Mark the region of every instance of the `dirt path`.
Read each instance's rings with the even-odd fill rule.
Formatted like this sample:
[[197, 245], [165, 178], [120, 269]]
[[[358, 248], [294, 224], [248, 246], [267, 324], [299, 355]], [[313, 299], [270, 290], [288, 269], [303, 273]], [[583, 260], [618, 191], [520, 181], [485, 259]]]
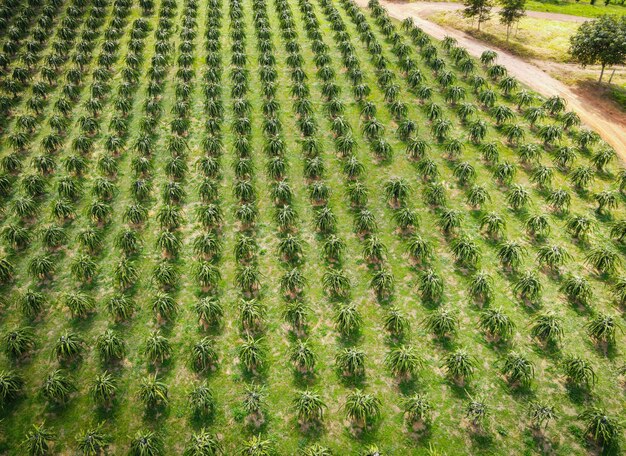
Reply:
[[[503, 50], [498, 50], [498, 61], [506, 67], [511, 75], [515, 76], [520, 82], [544, 96], [559, 95], [568, 101], [568, 108], [578, 113], [583, 123], [599, 133], [604, 140], [614, 148], [623, 161], [626, 161], [626, 114], [615, 107], [611, 101], [592, 95], [582, 88], [571, 88], [552, 77], [536, 64], [524, 60]], [[436, 8], [458, 8], [459, 5], [452, 3], [436, 3], [426, 2], [404, 3], [396, 3], [385, 0], [380, 0], [381, 4], [385, 6], [391, 16], [399, 20], [409, 17], [413, 17], [415, 23], [427, 33], [437, 39], [442, 39], [446, 36], [452, 36], [473, 55], [478, 56], [485, 50], [495, 48], [460, 31], [443, 27], [428, 20], [427, 16], [432, 13], [431, 5], [437, 5]], [[533, 12], [545, 18], [556, 16], [560, 17], [565, 15], [553, 13]], [[358, 6], [367, 7], [367, 0], [355, 0]], [[567, 16], [571, 18], [576, 16]]]

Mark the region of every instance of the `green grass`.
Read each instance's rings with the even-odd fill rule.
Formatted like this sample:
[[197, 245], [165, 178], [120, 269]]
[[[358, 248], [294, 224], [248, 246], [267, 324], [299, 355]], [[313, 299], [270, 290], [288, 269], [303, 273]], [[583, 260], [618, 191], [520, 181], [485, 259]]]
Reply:
[[626, 109], [626, 88], [618, 86], [612, 85], [609, 92], [611, 98], [623, 108]]
[[[36, 230], [55, 221], [51, 209], [60, 179], [69, 175], [63, 164], [74, 152], [70, 144], [82, 134], [79, 120], [85, 113], [105, 33], [113, 18], [113, 6], [107, 3], [104, 24], [97, 30], [93, 55], [83, 72], [83, 79], [63, 139], [64, 146], [53, 157], [58, 169], [46, 178], [46, 192], [38, 198], [39, 214], [23, 224], [34, 240], [23, 250], [15, 251], [3, 240], [3, 253], [15, 267], [14, 281], [3, 286], [2, 332], [18, 325], [31, 325], [36, 336], [35, 350], [19, 363], [1, 355], [0, 369], [13, 369], [26, 380], [22, 396], [2, 409], [0, 448], [4, 454], [24, 454], [20, 445], [31, 425], [43, 423], [55, 433], [54, 454], [75, 454], [77, 435], [101, 422], [110, 439], [109, 454], [126, 454], [136, 430], [155, 429], [164, 440], [165, 454], [182, 454], [190, 435], [204, 426], [221, 440], [227, 454], [237, 454], [246, 439], [258, 433], [269, 439], [278, 454], [290, 455], [314, 441], [330, 447], [335, 454], [355, 454], [374, 443], [386, 454], [424, 454], [431, 447], [447, 454], [581, 454], [594, 451], [577, 416], [590, 405], [605, 407], [611, 416], [619, 417], [626, 403], [618, 368], [623, 365], [624, 334], [618, 331], [615, 346], [606, 353], [587, 336], [585, 326], [596, 311], [616, 316], [623, 326], [623, 307], [617, 306], [611, 288], [624, 269], [609, 277], [596, 274], [584, 260], [591, 246], [612, 246], [624, 262], [624, 247], [610, 237], [610, 223], [625, 219], [624, 197], [610, 215], [597, 215], [593, 195], [605, 189], [618, 189], [619, 164], [611, 162], [606, 173], [598, 173], [587, 191], [574, 191], [567, 171], [554, 169], [553, 188], [567, 188], [572, 198], [570, 213], [587, 215], [597, 226], [587, 243], [578, 242], [564, 228], [567, 217], [550, 209], [545, 192], [529, 180], [536, 165], [522, 164], [517, 147], [507, 145], [491, 114], [479, 108], [475, 117], [490, 125], [485, 140], [499, 143], [501, 161], [517, 163], [517, 172], [511, 184], [499, 184], [494, 177], [494, 167], [481, 160], [479, 148], [465, 139], [467, 132], [411, 37], [393, 23], [429, 86], [434, 88], [433, 98], [452, 125], [451, 136], [462, 140], [462, 156], [450, 160], [431, 134], [426, 109], [410, 89], [389, 42], [369, 11], [364, 14], [398, 87], [397, 99], [407, 103], [406, 117], [418, 124], [418, 136], [428, 142], [447, 196], [446, 207], [462, 213], [461, 227], [483, 254], [478, 265], [493, 277], [495, 301], [517, 326], [509, 344], [493, 343], [477, 328], [482, 310], [469, 294], [470, 270], [454, 261], [450, 239], [438, 227], [439, 211], [426, 204], [423, 194], [426, 184], [418, 177], [417, 164], [405, 155], [406, 144], [395, 134], [398, 119], [393, 118], [368, 49], [361, 39], [346, 4], [336, 3], [332, 17], [319, 1], [308, 1], [326, 46], [346, 119], [357, 143], [353, 156], [365, 167], [360, 180], [370, 192], [366, 205], [377, 222], [376, 234], [388, 252], [381, 264], [369, 265], [362, 253], [366, 241], [352, 229], [356, 214], [347, 197], [348, 178], [337, 150], [312, 42], [308, 37], [300, 1], [241, 1], [246, 63], [232, 64], [233, 3], [199, 0], [195, 15], [179, 0], [172, 9], [172, 32], [164, 38], [171, 46], [158, 100], [162, 113], [150, 132], [151, 192], [145, 204], [150, 217], [136, 229], [143, 248], [131, 258], [139, 277], [129, 292], [138, 307], [129, 322], [116, 323], [107, 311], [107, 300], [120, 289], [112, 278], [122, 254], [114, 239], [128, 226], [123, 213], [135, 201], [130, 189], [136, 178], [131, 162], [142, 154], [134, 147], [142, 132], [153, 56], [157, 53], [158, 15], [168, 0], [162, 0], [144, 18], [151, 26], [143, 41], [138, 82], [129, 95], [128, 133], [117, 160], [118, 175], [107, 176], [96, 166], [99, 156], [112, 153], [105, 148], [111, 119], [121, 113], [114, 103], [123, 84], [132, 23], [143, 15], [137, 4], [128, 9], [102, 111], [97, 119], [101, 129], [85, 157], [88, 166], [79, 181], [84, 189], [75, 202], [76, 217], [63, 223], [68, 241], [51, 253], [55, 265], [53, 277], [42, 284], [27, 271], [30, 260], [45, 252]], [[280, 288], [281, 277], [295, 266], [280, 257], [276, 202], [269, 195], [274, 180], [265, 171], [271, 157], [263, 150], [269, 139], [264, 131], [263, 94], [254, 13], [266, 7], [272, 52], [276, 58], [278, 115], [285, 147], [286, 178], [293, 191], [294, 231], [304, 244], [303, 260], [296, 265], [308, 282], [302, 294], [309, 307], [307, 337], [317, 357], [314, 377], [308, 381], [293, 371], [288, 356], [296, 338], [282, 318], [286, 302]], [[340, 266], [351, 281], [351, 299], [363, 317], [362, 331], [353, 337], [340, 337], [333, 320], [339, 304], [325, 294], [321, 279], [331, 266], [321, 251], [325, 237], [313, 229], [316, 209], [308, 194], [301, 126], [297, 120], [287, 51], [279, 11], [290, 10], [312, 107], [318, 155], [325, 167], [322, 179], [332, 190], [327, 204], [337, 218], [336, 235], [346, 243], [345, 259]], [[197, 189], [204, 176], [195, 163], [204, 156], [203, 141], [206, 137], [206, 33], [212, 28], [221, 45], [219, 55], [224, 116], [218, 119], [224, 146], [216, 201], [225, 218], [217, 234], [222, 241], [221, 256], [213, 261], [222, 274], [215, 290], [203, 290], [193, 274], [199, 259], [193, 249], [193, 239], [205, 230], [194, 215], [203, 203]], [[445, 280], [442, 304], [454, 310], [459, 322], [458, 333], [449, 339], [434, 338], [423, 322], [438, 306], [421, 299], [417, 284], [422, 270], [405, 254], [408, 241], [398, 230], [384, 192], [385, 183], [396, 176], [409, 184], [405, 205], [419, 214], [418, 233], [432, 245], [435, 253], [430, 266]], [[235, 279], [238, 263], [233, 252], [238, 234], [245, 231], [260, 245], [256, 256], [262, 284], [258, 299], [266, 308], [262, 333], [267, 365], [258, 377], [244, 373], [235, 358], [244, 339], [239, 323], [240, 289]], [[240, 202], [233, 194], [237, 153], [231, 70], [240, 65], [250, 73], [244, 96], [250, 103], [252, 177], [258, 211], [255, 229], [245, 230], [234, 216]], [[366, 376], [359, 386], [382, 401], [382, 417], [375, 427], [359, 438], [350, 434], [343, 405], [354, 386], [338, 377], [333, 360], [340, 349], [353, 346], [365, 352]], [[535, 269], [545, 289], [537, 307], [526, 306], [512, 291], [518, 275], [499, 266], [498, 245], [480, 231], [480, 217], [489, 211], [496, 211], [508, 222], [502, 238], [523, 243], [526, 253], [518, 270]], [[94, 223], [85, 213], [95, 198], [91, 192], [99, 177], [110, 179], [118, 190], [111, 201], [111, 220], [102, 227], [102, 248], [93, 255], [99, 271], [91, 283], [80, 283], [71, 274], [72, 260], [83, 251], [76, 236]], [[383, 130], [378, 136], [390, 145], [393, 155], [382, 162], [372, 153], [372, 141], [362, 133], [361, 102], [356, 101], [330, 17], [340, 18], [352, 43]], [[26, 176], [36, 172], [30, 159], [42, 152], [42, 139], [51, 132], [49, 124], [73, 61], [66, 61], [26, 149], [18, 153], [24, 168], [12, 175], [12, 191], [2, 202], [2, 226], [20, 224], [12, 210]], [[85, 340], [82, 357], [66, 367], [77, 389], [65, 406], [50, 406], [38, 392], [46, 374], [60, 365], [52, 353], [55, 340], [68, 329]], [[406, 314], [410, 326], [405, 343], [416, 347], [424, 364], [413, 383], [401, 384], [388, 371], [384, 360], [395, 343], [381, 327], [390, 303]], [[98, 409], [88, 392], [93, 377], [104, 370], [94, 346], [98, 335], [113, 327], [127, 343], [126, 358], [111, 367], [120, 391], [111, 409]], [[164, 259], [155, 242], [161, 230], [155, 214], [166, 204], [161, 191], [171, 180], [180, 182], [187, 194], [177, 205], [185, 218], [177, 232], [183, 242], [178, 256]], [[171, 293], [178, 305], [178, 316], [168, 323], [159, 322], [150, 305], [159, 285], [152, 279], [153, 268], [163, 260], [175, 266], [181, 275]], [[177, 180], [166, 174], [175, 102], [185, 99], [189, 101], [189, 127], [185, 135], [187, 172]], [[297, 391], [307, 388], [319, 392], [327, 406], [323, 428], [318, 432], [303, 432], [291, 405]], [[530, 337], [529, 319], [547, 309], [556, 312], [563, 321], [564, 336], [560, 350], [548, 350]], [[404, 399], [416, 392], [426, 395], [433, 407], [433, 421], [428, 433], [416, 439], [403, 422]], [[591, 394], [566, 385], [560, 362], [569, 354], [580, 355], [594, 366], [599, 379]], [[537, 375], [528, 390], [511, 388], [501, 374], [502, 363], [512, 349], [532, 361]], [[247, 384], [262, 383], [268, 395], [266, 419], [260, 431], [246, 427], [242, 399]], [[476, 362], [475, 375], [463, 388], [446, 378], [442, 366], [444, 358], [458, 348], [467, 348]], [[465, 201], [468, 189], [457, 181], [453, 168], [461, 161], [470, 163], [492, 199], [481, 209], [470, 208]], [[158, 412], [146, 413], [138, 395], [142, 378], [155, 373], [169, 388], [169, 405]], [[591, 309], [569, 304], [559, 289], [568, 272], [587, 277], [594, 294]], [[213, 339], [221, 360], [216, 372], [198, 373], [191, 368], [191, 346], [206, 336]], [[203, 330], [193, 309], [199, 297], [216, 294], [225, 308], [221, 329]], [[210, 420], [192, 416], [186, 395], [204, 379], [213, 392], [218, 409]], [[172, 358], [156, 368], [148, 362], [142, 347], [152, 330], [159, 327], [172, 343]], [[96, 301], [96, 312], [85, 320], [72, 320], [63, 303], [64, 294], [80, 288]], [[17, 118], [30, 112], [31, 81], [5, 121], [1, 157], [14, 152], [7, 138], [19, 129]], [[30, 287], [48, 296], [47, 309], [36, 321], [25, 321], [19, 309], [19, 296]], [[563, 246], [571, 256], [558, 274], [541, 268], [536, 259], [540, 247], [547, 242]], [[558, 414], [542, 435], [531, 428], [526, 410], [530, 399], [554, 405]], [[483, 397], [490, 410], [485, 432], [475, 432], [464, 416], [469, 399]], [[395, 278], [395, 290], [389, 300], [378, 300], [369, 284], [378, 266], [389, 270]], [[529, 213], [547, 213], [552, 230], [547, 240], [536, 240], [525, 234], [524, 223]], [[196, 17], [191, 64], [181, 64], [182, 22], [185, 15]], [[529, 188], [531, 203], [527, 210], [512, 211], [505, 197], [513, 183]], [[490, 81], [502, 105], [510, 106], [529, 143], [541, 143], [536, 133], [517, 111], [515, 104]], [[440, 43], [432, 41], [441, 57], [466, 91], [468, 101], [478, 105], [476, 96]], [[182, 66], [194, 69], [189, 96], [177, 94]], [[61, 36], [52, 32], [40, 55], [42, 63]], [[576, 151], [576, 165], [589, 165], [593, 151]], [[546, 148], [538, 162], [552, 167], [553, 148]], [[575, 134], [565, 134], [561, 144], [576, 147]], [[84, 7], [78, 26], [82, 32], [91, 7]], [[55, 32], [68, 11], [65, 4], [54, 22]], [[33, 81], [40, 79], [39, 66], [33, 67]], [[559, 119], [548, 117], [542, 124], [559, 124]], [[80, 36], [67, 52], [74, 56]], [[477, 62], [476, 73], [484, 75], [486, 70]]]
[[[611, 2], [608, 6], [601, 1], [597, 1], [595, 5], [591, 5], [589, 2], [581, 1], [559, 0], [547, 0], [543, 1], [535, 0], [526, 1], [526, 6], [527, 10], [564, 14], [592, 18], [607, 14], [612, 15], [623, 15], [626, 7], [622, 5]], [[460, 3], [455, 0], [433, 0], [436, 1], [450, 1]], [[419, 0], [411, 0], [414, 1], [421, 1]]]
[[528, 4], [528, 10], [551, 12], [592, 18], [607, 14], [624, 15], [624, 5], [614, 4], [604, 5], [604, 2], [598, 2], [594, 5], [584, 2], [560, 1], [530, 1]]
[[513, 30], [508, 41], [506, 39], [506, 27], [500, 24], [495, 17], [481, 26], [481, 30], [477, 31], [476, 26], [470, 20], [463, 18], [458, 12], [437, 13], [431, 17], [434, 22], [459, 29], [499, 48], [507, 50], [522, 57], [561, 62], [569, 62], [571, 58], [568, 53], [570, 36], [577, 30], [578, 24], [552, 20], [527, 17], [522, 19], [517, 30]]

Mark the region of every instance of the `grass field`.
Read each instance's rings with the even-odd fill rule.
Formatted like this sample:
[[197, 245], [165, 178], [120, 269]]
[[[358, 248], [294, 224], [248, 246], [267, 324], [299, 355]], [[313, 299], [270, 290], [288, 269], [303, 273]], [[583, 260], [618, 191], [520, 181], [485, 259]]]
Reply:
[[585, 17], [596, 17], [607, 14], [623, 15], [625, 7], [624, 5], [610, 3], [609, 5], [605, 5], [604, 2], [598, 2], [594, 5], [585, 2], [565, 1], [529, 1], [528, 8], [535, 11], [542, 11], [559, 13]]
[[[626, 6], [612, 2], [607, 5], [602, 2], [597, 2], [594, 6], [588, 2], [561, 0], [549, 0], [543, 1], [531, 0], [526, 2], [526, 9], [532, 11], [538, 11], [565, 14], [584, 17], [588, 17], [592, 18], [607, 14], [612, 15], [625, 15]], [[455, 0], [432, 0], [435, 1], [450, 1], [460, 3]], [[410, 0], [413, 1], [421, 1], [419, 0]]]
[[[620, 454], [623, 431], [618, 422], [625, 408], [624, 311], [626, 303], [624, 195], [626, 177], [613, 150], [580, 124], [557, 97], [545, 100], [524, 90], [488, 53], [476, 62], [452, 41], [438, 43], [411, 25], [394, 23], [378, 5], [364, 12], [347, 0], [163, 0], [155, 2], [70, 0], [16, 5], [1, 11], [3, 118], [0, 187], [2, 194], [1, 313], [3, 354], [0, 359], [1, 454], [104, 454], [196, 455], [337, 454]], [[589, 431], [597, 423], [603, 433]]]
[[458, 12], [449, 12], [445, 13], [437, 13], [429, 18], [435, 22], [442, 25], [462, 30], [477, 38], [526, 58], [531, 58], [561, 62], [572, 61], [568, 53], [570, 37], [576, 32], [579, 24], [551, 20], [526, 17], [521, 20], [518, 27], [512, 31], [508, 41], [506, 39], [506, 27], [501, 24], [496, 16], [482, 25], [480, 31], [476, 30], [476, 25], [464, 17]]

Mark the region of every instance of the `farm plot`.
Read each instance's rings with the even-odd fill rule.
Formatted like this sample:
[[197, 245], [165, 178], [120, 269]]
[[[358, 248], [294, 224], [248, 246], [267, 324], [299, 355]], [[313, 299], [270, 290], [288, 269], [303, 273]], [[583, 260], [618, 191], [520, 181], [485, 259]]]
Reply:
[[0, 402], [2, 406], [1, 447], [4, 454], [248, 454], [490, 454], [620, 452], [625, 380], [623, 319], [626, 302], [624, 189], [626, 176], [612, 150], [556, 97], [544, 100], [519, 85], [489, 51], [476, 61], [452, 40], [434, 41], [409, 22], [394, 23], [374, 0], [366, 11], [346, 0], [142, 0], [136, 5], [130, 0], [30, 0], [0, 8], [2, 139], [0, 155], [2, 205]]

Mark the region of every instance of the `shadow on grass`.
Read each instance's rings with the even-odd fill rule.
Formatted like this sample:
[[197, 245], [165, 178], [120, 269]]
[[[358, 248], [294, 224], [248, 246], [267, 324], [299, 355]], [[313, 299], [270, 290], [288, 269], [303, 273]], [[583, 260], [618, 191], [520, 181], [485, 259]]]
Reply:
[[559, 443], [558, 439], [551, 439], [545, 434], [543, 430], [539, 430], [530, 428], [524, 430], [524, 441], [529, 450], [544, 455], [553, 455], [559, 448]]
[[148, 407], [144, 409], [143, 418], [144, 421], [150, 423], [162, 423], [166, 422], [169, 417], [171, 413], [171, 406], [165, 405], [157, 405], [159, 406]]
[[476, 454], [487, 454], [486, 452], [493, 448], [495, 440], [492, 434], [487, 431], [483, 431], [473, 430], [469, 432], [470, 440], [472, 446], [474, 450], [473, 453]]
[[588, 387], [578, 385], [568, 382], [565, 386], [567, 393], [568, 398], [575, 404], [582, 405], [592, 400], [593, 396]]
[[210, 426], [215, 420], [215, 413], [208, 413], [210, 414], [196, 412], [191, 414], [189, 418], [189, 422], [192, 427], [197, 430]]
[[309, 372], [300, 372], [294, 369], [293, 372], [293, 381], [296, 386], [301, 389], [304, 389], [312, 385], [316, 381], [317, 377], [313, 371]]
[[340, 369], [335, 369], [336, 374], [339, 381], [345, 387], [354, 389], [355, 388], [362, 389], [366, 386], [367, 382], [367, 377], [365, 373], [358, 375], [344, 375]]
[[466, 382], [462, 384], [456, 382], [450, 378], [446, 378], [445, 382], [448, 386], [453, 395], [460, 399], [464, 400], [469, 398], [474, 394], [474, 389], [471, 385]]

